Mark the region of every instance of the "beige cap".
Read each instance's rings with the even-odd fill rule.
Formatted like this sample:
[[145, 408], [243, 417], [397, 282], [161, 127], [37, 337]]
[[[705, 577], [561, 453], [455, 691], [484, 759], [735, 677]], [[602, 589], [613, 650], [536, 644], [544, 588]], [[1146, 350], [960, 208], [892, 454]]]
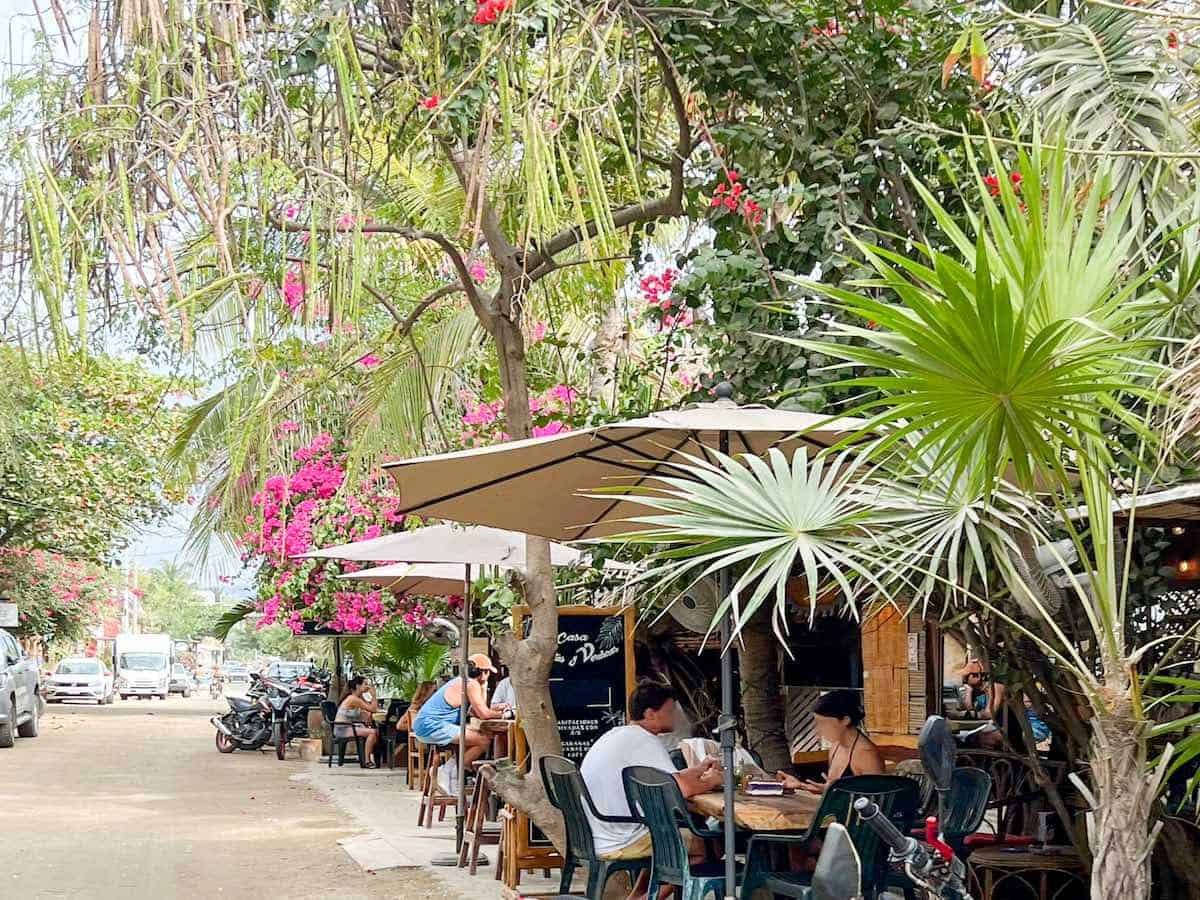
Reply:
[[477, 653], [468, 657], [468, 661], [473, 664], [478, 668], [485, 671], [496, 672], [497, 670], [487, 655], [483, 653]]

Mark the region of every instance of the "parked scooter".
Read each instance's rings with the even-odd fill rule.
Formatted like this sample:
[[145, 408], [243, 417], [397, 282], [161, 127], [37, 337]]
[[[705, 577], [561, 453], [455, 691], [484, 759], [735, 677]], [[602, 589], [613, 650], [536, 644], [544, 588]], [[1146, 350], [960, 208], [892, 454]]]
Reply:
[[943, 820], [947, 796], [950, 789], [955, 761], [955, 742], [946, 720], [932, 715], [922, 729], [918, 743], [923, 768], [935, 787], [938, 798], [938, 817], [930, 816], [925, 823], [925, 843], [901, 833], [873, 802], [866, 798], [859, 798], [854, 805], [859, 815], [891, 849], [889, 857], [892, 864], [902, 869], [928, 900], [971, 900], [965, 881], [965, 864], [943, 840], [939, 830], [939, 822]]
[[260, 696], [254, 700], [231, 696], [226, 698], [231, 710], [223, 716], [213, 716], [210, 720], [216, 729], [215, 744], [220, 753], [231, 753], [235, 750], [254, 750], [262, 748], [272, 738], [272, 708], [265, 697]]

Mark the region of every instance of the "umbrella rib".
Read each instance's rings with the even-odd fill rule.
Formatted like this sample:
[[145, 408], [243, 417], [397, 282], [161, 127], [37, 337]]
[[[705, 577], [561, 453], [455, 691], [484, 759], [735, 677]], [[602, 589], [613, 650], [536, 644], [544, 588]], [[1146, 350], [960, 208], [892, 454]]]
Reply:
[[[597, 517], [595, 522], [587, 526], [575, 536], [574, 540], [583, 540], [592, 529], [609, 515], [625, 497], [619, 497], [608, 504], [603, 513]], [[670, 450], [673, 454], [696, 436], [690, 430], [685, 432], [683, 439]], [[653, 475], [653, 470], [646, 470], [631, 487], [640, 486], [646, 478]], [[615, 445], [619, 445], [628, 449], [632, 449], [625, 446], [624, 441], [611, 441]]]

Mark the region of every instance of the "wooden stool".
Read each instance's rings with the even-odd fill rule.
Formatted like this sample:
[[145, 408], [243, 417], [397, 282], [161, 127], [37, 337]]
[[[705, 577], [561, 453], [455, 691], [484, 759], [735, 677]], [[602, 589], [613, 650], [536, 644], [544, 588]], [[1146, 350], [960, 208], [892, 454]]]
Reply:
[[469, 859], [469, 873], [474, 876], [477, 872], [480, 847], [484, 845], [499, 845], [501, 837], [501, 825], [487, 822], [487, 808], [492, 791], [485, 780], [479, 773], [480, 760], [472, 765], [476, 772], [476, 780], [470, 804], [467, 808], [462, 844], [460, 849], [458, 867], [467, 867]]
[[422, 745], [410, 731], [407, 737], [406, 778], [408, 789], [421, 789], [423, 785], [423, 778], [425, 770], [425, 756]]
[[428, 752], [422, 787], [422, 796], [418, 813], [417, 825], [432, 829], [434, 808], [438, 809], [438, 822], [444, 821], [447, 807], [457, 808], [457, 798], [441, 791], [437, 776], [442, 765], [456, 760], [455, 745], [436, 746], [432, 745], [424, 745]]

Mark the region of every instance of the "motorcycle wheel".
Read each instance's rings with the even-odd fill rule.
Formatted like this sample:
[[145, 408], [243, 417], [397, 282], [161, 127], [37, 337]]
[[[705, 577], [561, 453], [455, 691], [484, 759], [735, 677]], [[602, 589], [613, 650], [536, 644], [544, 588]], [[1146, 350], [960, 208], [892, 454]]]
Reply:
[[275, 725], [275, 742], [277, 759], [281, 761], [285, 759], [286, 753], [287, 741], [288, 737], [286, 723], [280, 722]]
[[218, 752], [225, 754], [233, 753], [236, 748], [236, 746], [233, 740], [220, 731], [216, 731], [215, 742]]

